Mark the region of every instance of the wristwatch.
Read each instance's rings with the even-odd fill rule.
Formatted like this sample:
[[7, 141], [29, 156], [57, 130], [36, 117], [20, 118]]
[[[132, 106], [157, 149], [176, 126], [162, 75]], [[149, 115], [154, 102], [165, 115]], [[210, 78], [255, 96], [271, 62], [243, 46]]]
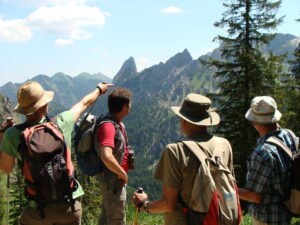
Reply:
[[143, 206], [144, 212], [145, 210], [148, 214], [149, 212], [149, 205], [150, 201], [148, 201], [144, 203]]
[[97, 85], [96, 87], [99, 91], [100, 95], [102, 94], [102, 90], [100, 86]]

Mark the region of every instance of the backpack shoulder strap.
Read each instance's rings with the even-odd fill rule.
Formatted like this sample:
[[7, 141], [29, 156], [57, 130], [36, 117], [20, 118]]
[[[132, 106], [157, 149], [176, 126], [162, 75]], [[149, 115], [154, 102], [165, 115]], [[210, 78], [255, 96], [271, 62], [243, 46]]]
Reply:
[[290, 149], [286, 146], [284, 142], [283, 142], [277, 138], [273, 136], [269, 137], [266, 141], [268, 143], [270, 143], [275, 145], [279, 147], [292, 159], [293, 159], [293, 155]]
[[19, 132], [21, 132], [25, 130], [27, 128], [31, 126], [31, 124], [27, 122], [23, 122], [25, 123], [18, 124], [14, 126]]
[[299, 152], [299, 139], [292, 130], [289, 129], [285, 129], [288, 133], [293, 142], [294, 146], [295, 146], [296, 152]]
[[56, 124], [57, 124], [57, 116], [53, 116], [45, 115], [45, 117], [47, 122], [52, 122]]
[[193, 141], [182, 141], [183, 144], [198, 158], [201, 163], [206, 161], [205, 160], [205, 159], [210, 157], [210, 155], [209, 151], [204, 148], [200, 143]]

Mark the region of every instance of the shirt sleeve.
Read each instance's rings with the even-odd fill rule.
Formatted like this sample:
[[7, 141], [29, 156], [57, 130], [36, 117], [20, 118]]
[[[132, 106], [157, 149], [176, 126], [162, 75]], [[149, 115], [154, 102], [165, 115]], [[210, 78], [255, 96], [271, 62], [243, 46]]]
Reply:
[[19, 154], [18, 149], [20, 142], [20, 134], [18, 130], [12, 127], [12, 128], [7, 129], [3, 135], [3, 137], [2, 141], [0, 145], [0, 151], [2, 151], [15, 158], [20, 159], [21, 159], [20, 152]]
[[116, 131], [114, 125], [112, 123], [106, 122], [99, 127], [98, 132], [98, 139], [100, 146], [104, 146], [113, 148], [115, 147], [114, 143], [114, 139]]
[[266, 189], [266, 187], [270, 185], [270, 181], [272, 180], [272, 159], [267, 159], [261, 155], [255, 152], [254, 152], [249, 161], [248, 162], [248, 171], [247, 176], [246, 189], [247, 189], [254, 192], [258, 194], [263, 194]]
[[155, 179], [159, 180], [162, 184], [175, 189], [179, 191], [181, 186], [182, 180], [182, 175], [180, 168], [180, 164], [177, 156], [173, 149], [168, 146], [164, 149], [164, 150], [158, 163], [156, 169], [154, 176]]
[[57, 123], [60, 128], [61, 129], [63, 133], [68, 133], [73, 130], [74, 124], [74, 113], [70, 110], [66, 111], [65, 111], [57, 115]]

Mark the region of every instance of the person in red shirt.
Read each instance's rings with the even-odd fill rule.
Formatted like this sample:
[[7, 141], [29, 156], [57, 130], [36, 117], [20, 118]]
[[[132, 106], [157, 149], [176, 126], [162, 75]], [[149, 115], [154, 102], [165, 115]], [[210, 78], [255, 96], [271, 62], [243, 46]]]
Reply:
[[104, 172], [100, 175], [101, 185], [101, 190], [103, 199], [102, 212], [99, 218], [99, 225], [125, 225], [126, 223], [125, 213], [126, 195], [126, 185], [128, 182], [128, 176], [127, 174], [130, 167], [130, 162], [128, 142], [125, 126], [122, 121], [129, 113], [131, 109], [131, 98], [132, 94], [130, 90], [123, 88], [115, 88], [108, 97], [108, 107], [109, 111], [102, 119], [98, 131], [98, 138], [100, 149], [100, 157], [105, 166]]

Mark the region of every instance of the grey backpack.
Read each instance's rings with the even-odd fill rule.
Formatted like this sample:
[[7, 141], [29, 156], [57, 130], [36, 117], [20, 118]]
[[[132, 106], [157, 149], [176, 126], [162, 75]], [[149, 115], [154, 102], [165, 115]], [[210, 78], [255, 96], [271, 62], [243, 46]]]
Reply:
[[83, 173], [89, 176], [94, 176], [98, 174], [104, 170], [105, 166], [100, 158], [99, 151], [99, 143], [97, 139], [98, 129], [103, 123], [111, 122], [115, 126], [116, 130], [119, 129], [115, 121], [110, 117], [101, 115], [100, 117], [90, 114], [85, 114], [80, 118], [78, 120], [75, 125], [74, 130], [74, 135], [72, 140], [75, 151], [78, 166]]
[[[241, 209], [237, 191], [237, 185], [234, 176], [228, 167], [222, 162], [222, 154], [218, 150], [223, 149], [225, 142], [223, 138], [217, 137], [213, 137], [215, 142], [214, 152], [212, 153], [201, 142], [189, 141], [182, 141], [197, 158], [200, 162], [200, 166], [196, 175], [191, 194], [191, 201], [187, 203], [188, 209], [184, 209], [185, 215], [186, 213], [187, 223], [192, 225], [196, 224], [209, 225], [213, 224], [216, 225], [237, 225], [241, 223], [242, 217]], [[197, 217], [200, 213], [203, 215]]]

